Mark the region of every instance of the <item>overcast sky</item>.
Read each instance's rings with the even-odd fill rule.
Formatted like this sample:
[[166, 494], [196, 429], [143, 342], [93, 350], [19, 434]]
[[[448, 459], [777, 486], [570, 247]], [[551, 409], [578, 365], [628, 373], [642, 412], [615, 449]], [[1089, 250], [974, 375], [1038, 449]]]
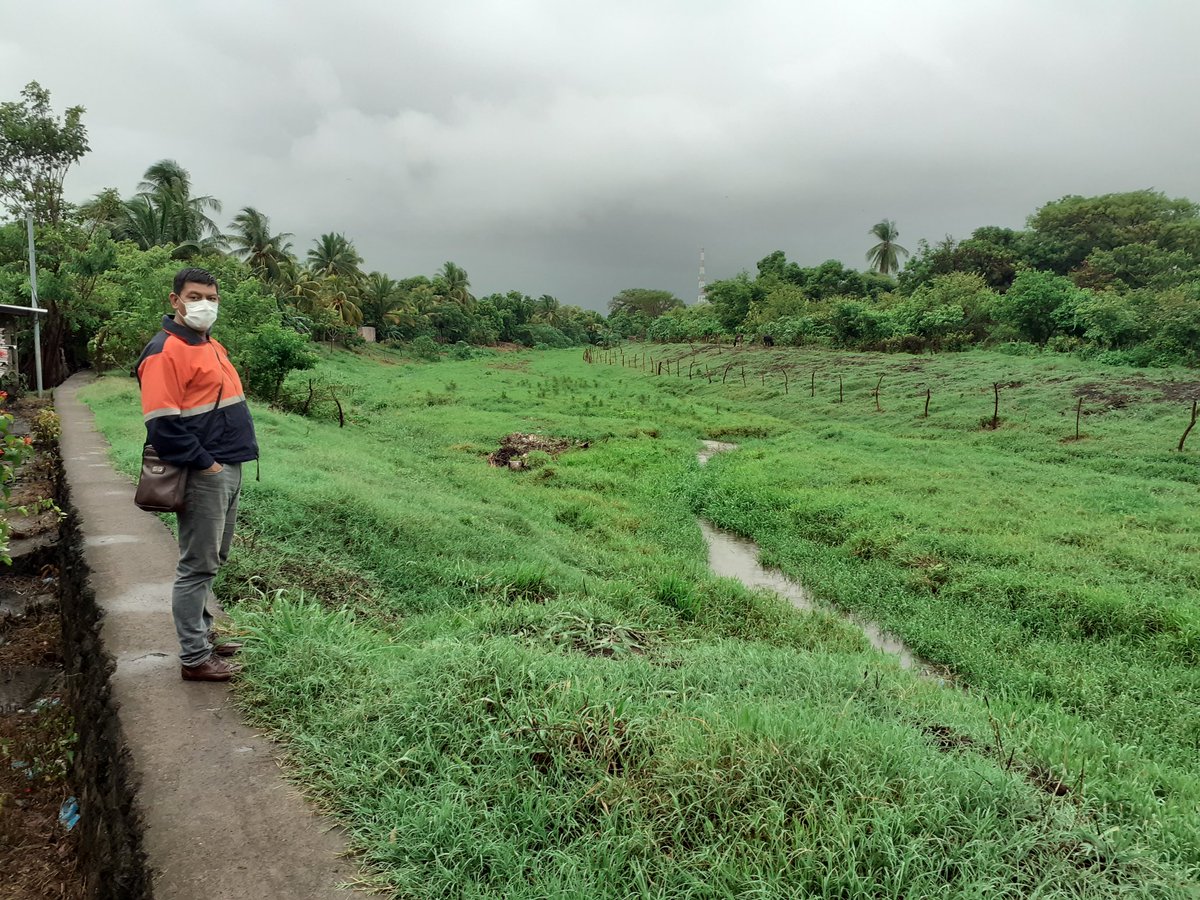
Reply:
[[706, 250], [709, 279], [731, 276], [776, 248], [805, 265], [835, 257], [861, 269], [872, 223], [891, 217], [905, 247], [990, 224], [1020, 227], [1029, 213], [1052, 198], [1150, 187], [1199, 200], [1200, 4], [1186, 0], [963, 0], [891, 2], [592, 2], [516, 0], [422, 2], [275, 0], [60, 0], [0, 0], [0, 100], [11, 100], [30, 79], [50, 89], [56, 110], [83, 104], [92, 150], [67, 179], [68, 198], [79, 201], [107, 186], [131, 195], [145, 167], [163, 157], [177, 160], [192, 173], [194, 189], [223, 200], [225, 223], [243, 206], [257, 206], [304, 251], [321, 231], [342, 231], [354, 240], [368, 267], [399, 277], [433, 272], [447, 259], [466, 267], [476, 294], [512, 289], [600, 309], [623, 287], [665, 288], [694, 303], [700, 247]]

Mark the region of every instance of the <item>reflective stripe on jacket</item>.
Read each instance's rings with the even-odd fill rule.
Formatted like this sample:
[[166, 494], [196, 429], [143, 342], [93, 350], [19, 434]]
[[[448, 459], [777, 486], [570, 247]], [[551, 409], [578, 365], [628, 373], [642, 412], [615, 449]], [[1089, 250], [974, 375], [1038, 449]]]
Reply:
[[210, 468], [214, 461], [224, 464], [243, 462], [258, 458], [258, 448], [253, 425], [239, 376], [223, 347], [217, 341], [178, 324], [169, 316], [164, 316], [161, 330], [146, 346], [136, 366], [148, 441], [165, 461], [197, 469]]

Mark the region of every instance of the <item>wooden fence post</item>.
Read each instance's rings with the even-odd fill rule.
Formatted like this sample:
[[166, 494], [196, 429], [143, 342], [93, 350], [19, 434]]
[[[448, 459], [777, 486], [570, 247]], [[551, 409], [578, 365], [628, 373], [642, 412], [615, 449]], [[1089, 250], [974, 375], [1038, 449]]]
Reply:
[[1184, 448], [1184, 444], [1189, 434], [1197, 422], [1198, 409], [1197, 408], [1197, 402], [1194, 398], [1191, 411], [1191, 419], [1180, 440], [1178, 446], [1178, 451], [1182, 452]]

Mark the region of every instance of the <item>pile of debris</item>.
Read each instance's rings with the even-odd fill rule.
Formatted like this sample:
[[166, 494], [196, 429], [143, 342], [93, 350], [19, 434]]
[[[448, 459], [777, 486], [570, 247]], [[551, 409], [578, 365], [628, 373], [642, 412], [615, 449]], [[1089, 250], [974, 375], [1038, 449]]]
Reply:
[[535, 434], [511, 433], [502, 439], [500, 447], [487, 457], [489, 464], [496, 467], [505, 467], [517, 471], [529, 468], [527, 463], [528, 455], [532, 452], [540, 452], [556, 456], [570, 449], [587, 449], [589, 442], [575, 442], [565, 438], [547, 437]]

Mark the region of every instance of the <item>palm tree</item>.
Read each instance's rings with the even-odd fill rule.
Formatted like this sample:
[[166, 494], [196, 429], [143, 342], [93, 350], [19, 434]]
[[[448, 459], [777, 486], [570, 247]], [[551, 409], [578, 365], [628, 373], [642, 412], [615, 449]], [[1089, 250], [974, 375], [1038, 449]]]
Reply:
[[561, 321], [560, 302], [553, 295], [544, 294], [534, 302], [535, 310], [533, 317], [534, 320], [548, 325], [555, 326]]
[[377, 327], [383, 325], [392, 311], [401, 304], [403, 300], [399, 282], [380, 272], [371, 272], [364, 280], [360, 290], [360, 306], [366, 323]]
[[470, 283], [466, 270], [451, 261], [446, 261], [436, 277], [438, 284], [438, 293], [444, 297], [464, 307], [470, 306], [474, 299], [469, 292]]
[[314, 241], [314, 247], [308, 250], [307, 258], [315, 274], [326, 276], [337, 276], [356, 279], [361, 276], [360, 266], [363, 260], [349, 239], [339, 233], [326, 233]]
[[234, 252], [245, 260], [258, 277], [270, 282], [278, 282], [281, 278], [284, 265], [291, 256], [291, 243], [286, 239], [294, 236], [290, 233], [271, 234], [269, 218], [253, 207], [244, 207], [231, 224], [232, 233], [230, 237]]
[[165, 207], [156, 204], [153, 199], [145, 195], [139, 195], [124, 203], [113, 231], [116, 239], [132, 241], [142, 250], [171, 243], [167, 235], [168, 227]]
[[867, 253], [866, 258], [872, 269], [883, 275], [890, 275], [899, 270], [898, 254], [904, 257], [909, 257], [909, 251], [896, 243], [898, 232], [894, 221], [885, 219], [873, 226], [869, 233], [878, 238], [879, 242]]
[[208, 214], [221, 212], [221, 203], [210, 195], [192, 196], [189, 173], [175, 161], [163, 159], [147, 169], [138, 188], [140, 196], [146, 198], [159, 208], [164, 221], [167, 241], [179, 245], [193, 245], [210, 248], [219, 247], [224, 241], [218, 226]]
[[335, 275], [323, 280], [319, 302], [321, 307], [333, 310], [343, 325], [352, 326], [362, 325], [363, 315], [358, 303], [357, 282], [353, 279]]

